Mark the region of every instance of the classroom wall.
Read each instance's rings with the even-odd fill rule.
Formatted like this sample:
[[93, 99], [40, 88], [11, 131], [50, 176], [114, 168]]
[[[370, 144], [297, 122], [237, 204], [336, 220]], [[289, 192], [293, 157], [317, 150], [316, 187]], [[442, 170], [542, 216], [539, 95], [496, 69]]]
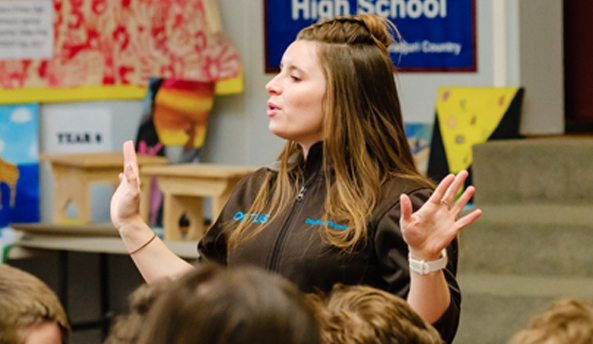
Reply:
[[518, 55], [519, 84], [525, 87], [526, 91], [521, 127], [521, 132], [526, 135], [557, 134], [564, 134], [564, 115], [565, 111], [564, 100], [564, 73], [563, 4], [563, 0], [519, 0], [517, 5], [518, 21], [516, 29], [519, 42]]
[[[495, 0], [504, 7], [504, 18], [503, 46], [494, 46], [494, 36], [501, 33], [494, 31], [493, 0], [476, 0], [477, 67], [478, 71], [473, 73], [401, 73], [397, 77], [405, 122], [433, 123], [436, 92], [440, 86], [495, 86], [495, 73], [504, 73], [505, 86], [525, 86], [527, 90], [521, 131], [525, 134], [557, 134], [563, 132], [563, 88], [561, 36], [562, 30], [561, 0]], [[206, 140], [200, 157], [202, 161], [228, 164], [265, 165], [274, 160], [283, 146], [283, 141], [270, 133], [267, 128], [268, 120], [266, 114], [268, 95], [264, 86], [274, 75], [264, 73], [264, 0], [217, 0], [226, 34], [233, 40], [241, 56], [244, 69], [245, 90], [241, 94], [216, 97], [214, 107], [210, 115]], [[78, 109], [83, 112], [85, 108], [100, 106], [111, 109], [113, 116], [113, 147], [119, 151], [124, 140], [135, 139], [142, 103], [138, 101], [116, 101], [45, 104], [41, 105], [41, 122], [43, 126], [43, 113], [49, 109]], [[41, 179], [42, 196], [41, 217], [44, 222], [51, 218], [51, 199], [53, 194], [49, 167], [42, 164]], [[109, 221], [108, 209], [94, 200], [108, 197], [109, 190], [104, 188], [93, 191], [94, 221]], [[504, 50], [504, 62], [501, 67], [496, 54], [500, 49]]]
[[[525, 135], [561, 134], [564, 130], [562, 44], [562, 0], [476, 0], [476, 22], [478, 71], [474, 73], [403, 73], [397, 76], [404, 118], [408, 122], [432, 123], [434, 116], [434, 108], [437, 91], [440, 86], [467, 86], [486, 87], [495, 86], [495, 73], [504, 73], [504, 86], [523, 86], [527, 89], [521, 131]], [[222, 163], [253, 164], [265, 164], [274, 159], [283, 145], [282, 141], [268, 132], [265, 112], [268, 95], [264, 88], [273, 75], [264, 73], [264, 52], [263, 1], [243, 0], [218, 0], [223, 23], [227, 34], [233, 39], [242, 57], [245, 70], [245, 92], [241, 95], [218, 97], [211, 115], [203, 157], [207, 161]], [[495, 71], [495, 58], [494, 33], [493, 5], [499, 5], [502, 1], [504, 10], [504, 42], [505, 63]]]
[[[218, 0], [225, 29], [227, 33], [234, 41], [241, 55], [245, 69], [245, 93], [241, 95], [217, 98], [209, 127], [209, 135], [206, 141], [204, 156], [210, 161], [224, 163], [264, 164], [275, 158], [282, 146], [282, 141], [270, 134], [267, 129], [267, 118], [265, 114], [268, 95], [264, 88], [273, 75], [264, 73], [264, 32], [263, 1], [233, 0]], [[492, 29], [491, 0], [478, 0], [477, 5], [477, 21], [478, 73], [403, 73], [397, 76], [404, 118], [408, 122], [432, 123], [434, 116], [434, 106], [438, 87], [443, 85], [460, 86], [493, 86], [492, 59]], [[227, 142], [230, 137], [237, 138], [235, 142]]]

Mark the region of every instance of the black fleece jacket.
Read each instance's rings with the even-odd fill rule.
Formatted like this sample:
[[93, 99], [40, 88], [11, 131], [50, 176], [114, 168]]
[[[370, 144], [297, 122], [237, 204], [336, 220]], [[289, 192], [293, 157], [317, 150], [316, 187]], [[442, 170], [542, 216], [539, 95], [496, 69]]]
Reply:
[[[247, 214], [267, 174], [275, 172], [267, 168], [260, 169], [242, 179], [236, 187], [218, 219], [198, 244], [201, 261], [210, 260], [226, 265], [235, 266], [246, 264], [254, 265], [277, 273], [292, 281], [304, 292], [321, 291], [328, 294], [336, 283], [347, 285], [367, 285], [387, 291], [405, 299], [409, 291], [410, 282], [407, 245], [404, 241], [399, 226], [400, 211], [399, 196], [403, 192], [409, 195], [415, 212], [429, 197], [433, 190], [415, 186], [409, 181], [396, 178], [389, 179], [382, 187], [382, 196], [367, 223], [369, 244], [347, 256], [325, 242], [320, 235], [323, 225], [324, 201], [327, 192], [324, 179], [321, 175], [322, 144], [318, 143], [311, 148], [304, 168], [304, 182], [300, 185], [301, 193], [284, 213], [272, 218], [265, 214]], [[457, 239], [447, 248], [449, 261], [444, 272], [452, 297], [449, 309], [434, 325], [448, 343], [452, 342], [458, 326], [461, 295], [455, 278], [457, 266], [458, 248]], [[227, 237], [240, 221], [261, 222], [270, 223], [255, 238], [231, 250], [227, 250]], [[345, 225], [328, 220], [328, 226], [336, 230], [345, 230]]]

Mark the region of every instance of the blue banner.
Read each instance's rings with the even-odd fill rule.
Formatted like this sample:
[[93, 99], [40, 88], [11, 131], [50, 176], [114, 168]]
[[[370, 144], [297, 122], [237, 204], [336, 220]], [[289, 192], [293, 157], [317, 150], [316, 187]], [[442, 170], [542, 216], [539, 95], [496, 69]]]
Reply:
[[285, 50], [295, 39], [300, 30], [319, 21], [342, 15], [372, 13], [390, 19], [397, 27], [403, 40], [392, 45], [389, 50], [394, 64], [400, 71], [409, 72], [473, 72], [477, 70], [476, 63], [475, 0], [266, 0], [265, 4], [266, 16], [266, 72], [275, 72], [279, 70], [280, 61]]

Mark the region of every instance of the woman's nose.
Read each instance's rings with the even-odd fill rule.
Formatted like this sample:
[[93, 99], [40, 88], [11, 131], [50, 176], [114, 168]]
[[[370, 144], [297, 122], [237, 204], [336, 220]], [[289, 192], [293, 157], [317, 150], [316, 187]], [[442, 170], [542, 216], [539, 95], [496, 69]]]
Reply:
[[279, 76], [276, 76], [266, 84], [266, 89], [268, 93], [273, 94], [279, 94], [281, 90], [277, 78]]

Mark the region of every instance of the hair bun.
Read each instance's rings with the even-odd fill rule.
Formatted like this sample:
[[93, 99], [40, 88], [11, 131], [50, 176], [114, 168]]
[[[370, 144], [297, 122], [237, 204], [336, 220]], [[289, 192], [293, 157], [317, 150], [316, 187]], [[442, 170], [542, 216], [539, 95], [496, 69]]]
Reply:
[[343, 44], [373, 44], [380, 48], [386, 54], [388, 54], [388, 48], [396, 39], [400, 40], [400, 35], [393, 23], [387, 19], [371, 14], [362, 14], [353, 16], [340, 16], [317, 23], [303, 29], [296, 38], [301, 39], [317, 41], [328, 43]]
[[399, 33], [393, 23], [387, 19], [375, 15], [369, 14], [361, 14], [353, 17], [353, 19], [358, 21], [362, 23], [367, 29], [373, 38], [373, 39], [378, 46], [386, 50], [395, 40], [396, 38], [399, 39]]

